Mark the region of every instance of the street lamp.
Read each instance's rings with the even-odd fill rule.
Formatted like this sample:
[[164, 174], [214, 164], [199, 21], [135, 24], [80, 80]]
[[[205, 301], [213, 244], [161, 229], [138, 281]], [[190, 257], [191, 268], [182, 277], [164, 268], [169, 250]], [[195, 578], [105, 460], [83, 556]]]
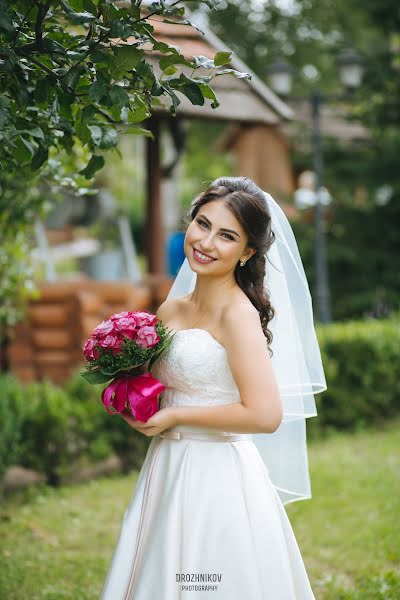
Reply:
[[[312, 134], [313, 168], [315, 175], [315, 250], [316, 286], [317, 314], [317, 320], [324, 324], [332, 321], [331, 313], [327, 263], [326, 256], [325, 222], [326, 190], [323, 186], [323, 156], [321, 142], [320, 115], [322, 102], [334, 96], [321, 93], [318, 89], [314, 89], [308, 98], [312, 120]], [[347, 91], [356, 89], [361, 83], [363, 68], [361, 57], [353, 50], [348, 48], [342, 51], [337, 58], [341, 82]], [[268, 72], [269, 81], [272, 88], [278, 95], [288, 98], [292, 87], [292, 77], [293, 69], [286, 61], [281, 58], [270, 65]], [[305, 98], [292, 98], [297, 100]], [[337, 94], [333, 97], [337, 100]]]

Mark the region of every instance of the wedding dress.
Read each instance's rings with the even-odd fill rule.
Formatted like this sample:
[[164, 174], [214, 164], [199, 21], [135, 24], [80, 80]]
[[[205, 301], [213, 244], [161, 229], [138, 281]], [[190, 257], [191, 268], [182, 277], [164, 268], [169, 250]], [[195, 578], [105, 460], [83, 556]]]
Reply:
[[[152, 438], [134, 492], [123, 518], [119, 537], [102, 591], [101, 600], [315, 600], [295, 536], [285, 509], [250, 434], [226, 432], [196, 427], [177, 426]], [[160, 396], [160, 408], [171, 406], [210, 406], [240, 402], [239, 392], [229, 366], [225, 349], [207, 330], [194, 328], [176, 331], [172, 343], [152, 367], [151, 372], [166, 388]]]

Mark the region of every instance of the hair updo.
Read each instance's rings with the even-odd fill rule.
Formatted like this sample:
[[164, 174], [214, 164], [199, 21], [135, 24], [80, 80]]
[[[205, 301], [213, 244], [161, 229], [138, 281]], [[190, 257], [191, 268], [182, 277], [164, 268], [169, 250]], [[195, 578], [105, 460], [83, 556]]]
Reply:
[[248, 245], [257, 251], [242, 268], [238, 262], [233, 273], [237, 283], [250, 300], [259, 313], [262, 329], [267, 340], [267, 344], [271, 355], [273, 351], [269, 347], [272, 342], [272, 333], [268, 328], [268, 324], [274, 316], [275, 311], [270, 302], [269, 295], [264, 286], [264, 280], [266, 273], [266, 255], [275, 238], [271, 225], [271, 217], [264, 193], [249, 177], [220, 177], [213, 181], [209, 187], [192, 201], [188, 216], [193, 220], [202, 206], [214, 200], [223, 199], [226, 207], [235, 217], [242, 226], [248, 237]]

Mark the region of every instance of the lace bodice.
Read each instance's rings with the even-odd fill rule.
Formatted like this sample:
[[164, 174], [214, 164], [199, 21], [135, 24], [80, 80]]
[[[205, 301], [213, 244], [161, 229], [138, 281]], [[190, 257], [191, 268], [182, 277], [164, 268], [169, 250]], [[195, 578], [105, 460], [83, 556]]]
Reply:
[[165, 408], [171, 406], [205, 406], [227, 404], [241, 401], [239, 392], [229, 366], [225, 348], [206, 330], [193, 328], [175, 331], [171, 344], [162, 355], [154, 364], [151, 370], [152, 375], [160, 380], [166, 388], [160, 395], [160, 408]]

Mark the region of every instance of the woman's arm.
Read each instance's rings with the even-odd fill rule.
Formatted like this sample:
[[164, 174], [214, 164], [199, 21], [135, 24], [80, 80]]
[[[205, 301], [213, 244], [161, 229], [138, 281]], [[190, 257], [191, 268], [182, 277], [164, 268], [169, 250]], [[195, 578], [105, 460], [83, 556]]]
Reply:
[[174, 407], [176, 424], [212, 428], [223, 431], [242, 433], [272, 433], [276, 430], [280, 423], [271, 420], [266, 423], [260, 422], [258, 414], [247, 408], [240, 402], [239, 403], [207, 407]]
[[226, 350], [229, 365], [240, 394], [240, 403], [208, 407], [176, 407], [176, 416], [177, 424], [184, 425], [215, 428], [220, 430], [236, 432], [260, 432], [273, 433], [279, 426], [282, 420], [283, 414], [279, 392], [268, 351], [266, 339], [262, 330], [258, 311], [254, 307], [244, 304], [226, 311], [222, 322], [224, 346]]

